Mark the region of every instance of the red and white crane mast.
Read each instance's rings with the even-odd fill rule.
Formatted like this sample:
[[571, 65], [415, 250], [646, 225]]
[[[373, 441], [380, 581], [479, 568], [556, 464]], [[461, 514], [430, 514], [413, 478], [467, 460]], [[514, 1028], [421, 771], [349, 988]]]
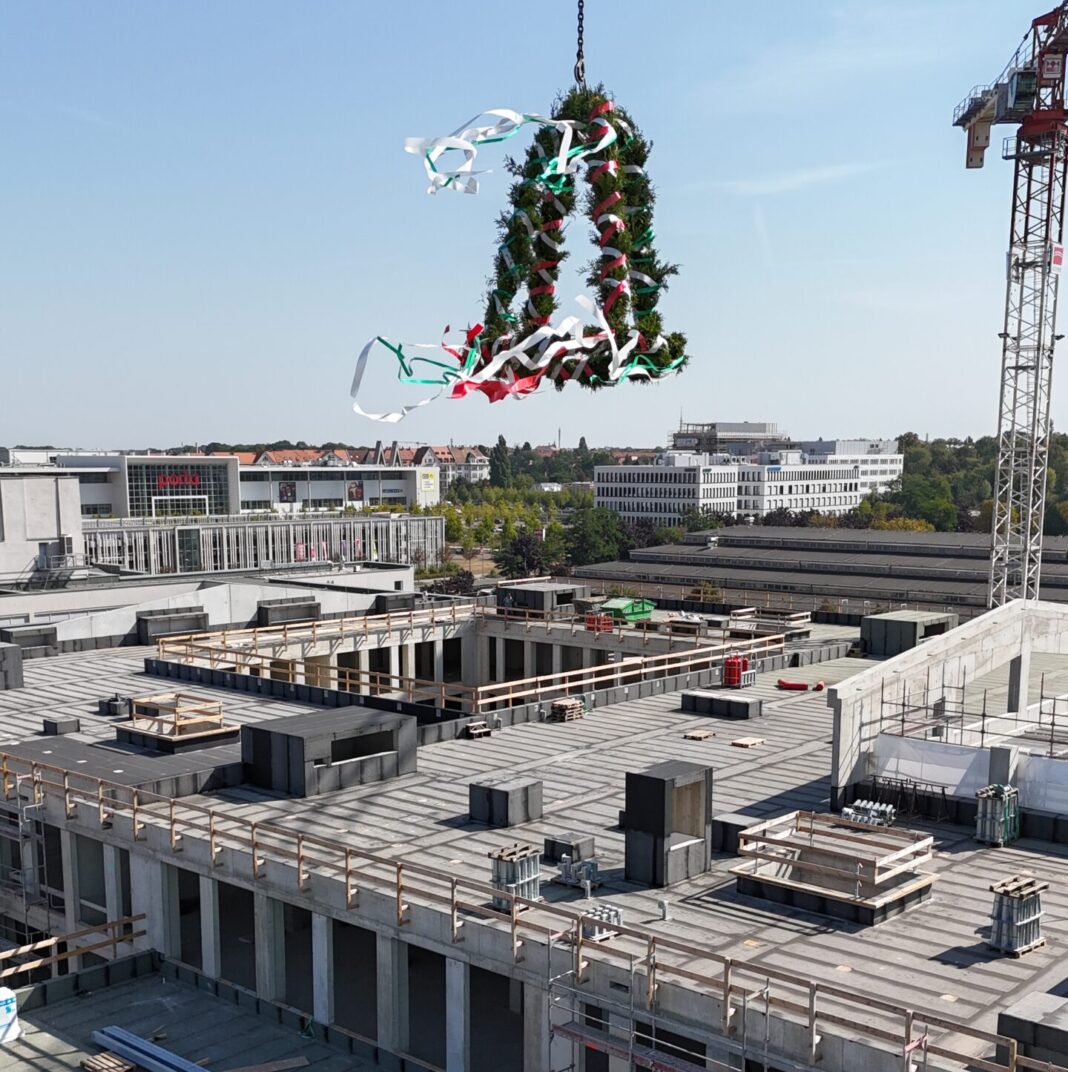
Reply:
[[967, 131], [967, 168], [982, 167], [994, 124], [1018, 124], [1017, 132], [1004, 140], [1003, 157], [1015, 163], [1002, 354], [998, 436], [998, 459], [993, 503], [989, 606], [996, 607], [1016, 598], [1038, 598], [1046, 492], [1051, 388], [1058, 286], [1062, 263], [1068, 132], [1064, 98], [1066, 53], [1068, 49], [1068, 1], [1035, 21], [1015, 54], [995, 83], [975, 87], [954, 113], [954, 124]]

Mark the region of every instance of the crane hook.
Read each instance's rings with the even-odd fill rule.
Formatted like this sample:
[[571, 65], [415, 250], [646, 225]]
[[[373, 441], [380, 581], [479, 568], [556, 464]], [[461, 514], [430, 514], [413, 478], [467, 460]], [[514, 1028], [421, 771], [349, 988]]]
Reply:
[[581, 86], [585, 86], [584, 30], [584, 0], [578, 0], [577, 45], [576, 61], [574, 69], [574, 75], [576, 83]]

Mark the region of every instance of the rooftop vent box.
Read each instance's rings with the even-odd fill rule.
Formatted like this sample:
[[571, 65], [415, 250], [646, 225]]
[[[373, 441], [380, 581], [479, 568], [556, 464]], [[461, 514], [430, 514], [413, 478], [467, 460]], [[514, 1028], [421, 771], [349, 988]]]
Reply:
[[417, 722], [413, 716], [364, 708], [344, 708], [293, 716], [241, 727], [241, 752], [246, 784], [296, 797], [306, 797], [385, 780], [416, 770]]

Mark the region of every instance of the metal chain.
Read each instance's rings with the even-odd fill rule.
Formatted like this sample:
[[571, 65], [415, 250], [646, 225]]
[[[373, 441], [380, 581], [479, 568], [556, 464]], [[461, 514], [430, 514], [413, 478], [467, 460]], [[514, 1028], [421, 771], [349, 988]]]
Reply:
[[577, 45], [576, 63], [574, 69], [574, 76], [577, 84], [585, 86], [584, 32], [584, 0], [578, 0]]

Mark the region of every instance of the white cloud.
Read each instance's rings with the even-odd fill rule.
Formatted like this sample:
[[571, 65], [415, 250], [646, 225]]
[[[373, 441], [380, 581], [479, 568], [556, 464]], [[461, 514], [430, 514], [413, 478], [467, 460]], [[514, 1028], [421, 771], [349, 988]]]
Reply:
[[812, 19], [814, 36], [807, 40], [794, 39], [764, 47], [714, 79], [701, 90], [702, 102], [715, 113], [734, 114], [771, 111], [777, 113], [809, 108], [815, 100], [827, 107], [827, 95], [858, 92], [875, 77], [890, 72], [904, 79], [906, 71], [944, 61], [953, 49], [952, 7], [903, 7], [895, 3], [885, 7], [850, 5], [829, 11], [827, 19]]
[[873, 171], [879, 165], [860, 162], [791, 170], [775, 175], [718, 181], [712, 184], [715, 188], [744, 197], [759, 197], [780, 195], [815, 186], [841, 181]]

